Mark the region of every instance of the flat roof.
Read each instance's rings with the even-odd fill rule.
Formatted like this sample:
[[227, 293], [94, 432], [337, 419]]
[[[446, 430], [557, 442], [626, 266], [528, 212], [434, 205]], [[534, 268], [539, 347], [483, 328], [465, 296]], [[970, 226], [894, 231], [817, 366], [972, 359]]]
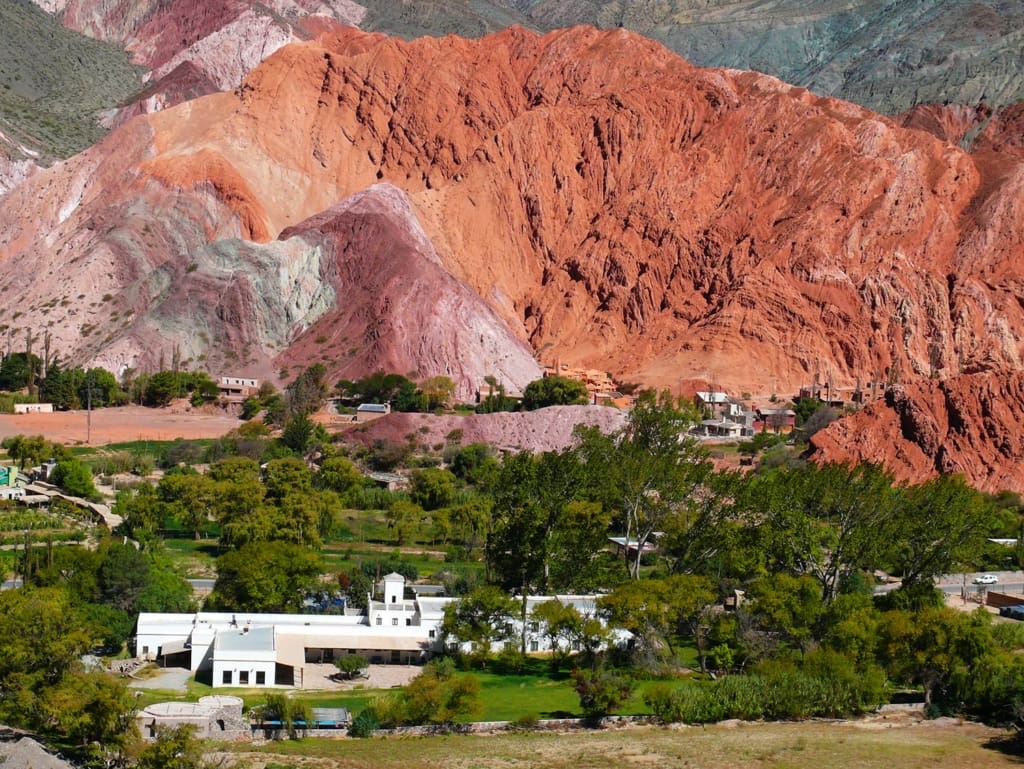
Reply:
[[216, 649], [226, 651], [274, 651], [274, 627], [257, 627], [247, 631], [243, 629], [236, 631], [223, 631], [218, 633], [216, 637]]

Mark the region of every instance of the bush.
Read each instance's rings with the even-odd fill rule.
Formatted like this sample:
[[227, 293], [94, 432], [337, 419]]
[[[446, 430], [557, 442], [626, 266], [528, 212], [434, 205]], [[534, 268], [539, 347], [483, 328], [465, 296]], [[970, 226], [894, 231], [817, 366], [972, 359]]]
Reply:
[[520, 716], [510, 722], [510, 728], [515, 731], [529, 731], [537, 728], [540, 719], [538, 713], [528, 713]]
[[575, 688], [579, 697], [581, 709], [588, 718], [598, 718], [608, 715], [618, 709], [629, 697], [633, 690], [633, 682], [620, 674], [606, 670], [584, 671], [578, 670], [573, 673]]
[[380, 728], [380, 724], [372, 706], [366, 708], [357, 715], [353, 720], [348, 730], [348, 736], [356, 738], [367, 738], [372, 736], [373, 732]]

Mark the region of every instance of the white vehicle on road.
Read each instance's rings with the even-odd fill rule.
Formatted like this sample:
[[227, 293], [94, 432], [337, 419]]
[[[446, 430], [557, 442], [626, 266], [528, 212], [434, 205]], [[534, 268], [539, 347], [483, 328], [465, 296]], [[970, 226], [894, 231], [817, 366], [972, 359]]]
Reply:
[[987, 585], [997, 584], [998, 580], [997, 576], [993, 574], [985, 574], [977, 576], [973, 580], [974, 584]]

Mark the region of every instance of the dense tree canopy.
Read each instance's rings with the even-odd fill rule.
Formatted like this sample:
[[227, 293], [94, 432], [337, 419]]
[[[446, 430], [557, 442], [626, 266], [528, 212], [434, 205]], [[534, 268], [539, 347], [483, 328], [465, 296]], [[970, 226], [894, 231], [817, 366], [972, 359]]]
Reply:
[[523, 391], [522, 406], [527, 410], [533, 410], [550, 406], [565, 405], [586, 405], [589, 401], [589, 394], [584, 384], [579, 381], [559, 376], [547, 376], [529, 383]]

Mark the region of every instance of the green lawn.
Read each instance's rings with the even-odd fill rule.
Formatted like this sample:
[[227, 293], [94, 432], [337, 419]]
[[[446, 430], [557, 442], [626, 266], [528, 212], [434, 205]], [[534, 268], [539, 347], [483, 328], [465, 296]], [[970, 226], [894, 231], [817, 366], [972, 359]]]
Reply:
[[[541, 718], [578, 717], [582, 714], [569, 670], [565, 667], [555, 677], [549, 676], [547, 659], [530, 658], [525, 672], [519, 674], [502, 671], [499, 661], [492, 662], [492, 669], [468, 672], [480, 681], [482, 709], [472, 720], [485, 721], [510, 721], [525, 715], [536, 715]], [[143, 690], [139, 702], [144, 704], [172, 700], [194, 700], [210, 694], [228, 694], [242, 698], [247, 708], [263, 703], [268, 690], [255, 688], [213, 687], [191, 680], [185, 692]], [[291, 696], [315, 707], [344, 707], [356, 714], [376, 698], [393, 693], [394, 689], [356, 689], [341, 691], [316, 691], [294, 690]], [[663, 682], [642, 680], [637, 682], [632, 697], [618, 712], [625, 715], [645, 715], [651, 712], [643, 701], [644, 692], [651, 686]]]

